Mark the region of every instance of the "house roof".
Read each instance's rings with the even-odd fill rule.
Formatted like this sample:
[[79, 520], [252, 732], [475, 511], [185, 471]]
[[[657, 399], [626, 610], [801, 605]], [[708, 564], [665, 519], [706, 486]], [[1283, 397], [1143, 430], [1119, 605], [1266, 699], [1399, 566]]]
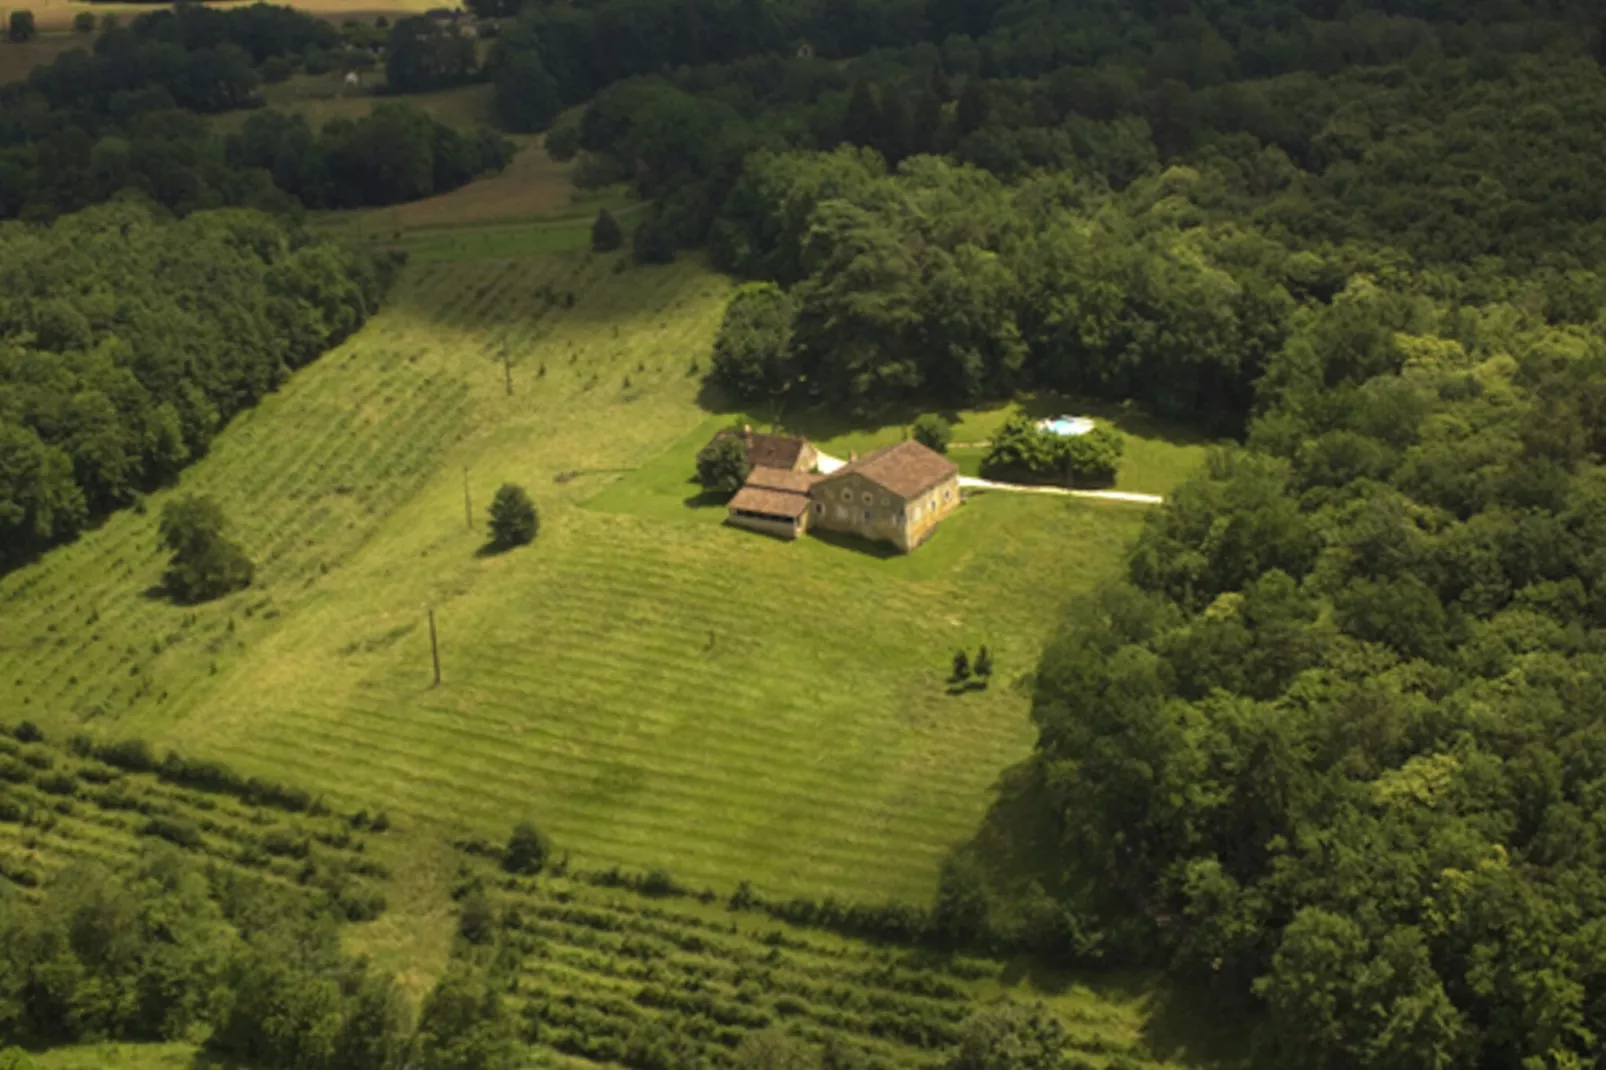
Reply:
[[729, 509], [795, 519], [806, 511], [810, 500], [803, 494], [762, 488], [749, 485], [739, 490], [729, 503]]
[[738, 433], [745, 445], [749, 464], [756, 467], [767, 467], [793, 470], [808, 443], [805, 438], [757, 433], [746, 431], [740, 433], [727, 430], [716, 433], [715, 440]]
[[874, 452], [838, 469], [826, 478], [833, 479], [846, 474], [857, 474], [870, 482], [886, 489], [904, 499], [912, 498], [956, 475], [958, 470], [952, 461], [914, 440], [907, 440]]
[[759, 465], [752, 468], [745, 482], [745, 486], [805, 495], [808, 490], [820, 477], [815, 474]]

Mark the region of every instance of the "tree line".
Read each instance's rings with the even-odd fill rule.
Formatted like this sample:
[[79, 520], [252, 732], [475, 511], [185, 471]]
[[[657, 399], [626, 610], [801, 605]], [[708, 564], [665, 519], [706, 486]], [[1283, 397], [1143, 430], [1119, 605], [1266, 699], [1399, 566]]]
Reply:
[[125, 203], [103, 206], [61, 219], [49, 229], [0, 224], [0, 393], [0, 567], [8, 567], [73, 536], [111, 510], [128, 504], [205, 453], [212, 438], [232, 416], [273, 390], [294, 370], [353, 333], [379, 307], [398, 264], [394, 257], [373, 257], [315, 241], [266, 215], [241, 209], [199, 212], [181, 221], [162, 221], [148, 208]]
[[[717, 339], [710, 372], [718, 383], [743, 400], [808, 404], [819, 400], [860, 411], [927, 398], [958, 407], [1035, 388], [1142, 402], [1159, 414], [1229, 434], [1240, 432], [1250, 407], [1253, 382], [1287, 333], [1301, 302], [1300, 273], [1339, 270], [1326, 258], [1304, 257], [1231, 221], [1184, 227], [1174, 217], [1176, 206], [1200, 195], [1201, 176], [1179, 169], [1138, 182], [1121, 196], [1088, 200], [1070, 178], [1051, 174], [1010, 187], [986, 172], [931, 157], [915, 157], [891, 175], [872, 151], [844, 148], [832, 153], [761, 153], [750, 158], [712, 232], [713, 258], [738, 274], [776, 281], [748, 284], [733, 299]], [[997, 464], [1041, 476], [1065, 468], [1057, 452], [1043, 461], [1018, 450]], [[1114, 457], [1086, 463], [1088, 481], [1112, 479]]]

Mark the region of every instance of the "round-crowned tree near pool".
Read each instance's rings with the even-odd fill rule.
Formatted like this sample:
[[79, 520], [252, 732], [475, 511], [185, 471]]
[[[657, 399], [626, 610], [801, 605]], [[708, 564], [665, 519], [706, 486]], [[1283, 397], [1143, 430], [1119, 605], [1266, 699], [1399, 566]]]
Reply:
[[502, 550], [531, 543], [538, 533], [539, 521], [537, 511], [525, 490], [520, 485], [504, 484], [498, 490], [489, 508], [490, 527], [494, 545]]

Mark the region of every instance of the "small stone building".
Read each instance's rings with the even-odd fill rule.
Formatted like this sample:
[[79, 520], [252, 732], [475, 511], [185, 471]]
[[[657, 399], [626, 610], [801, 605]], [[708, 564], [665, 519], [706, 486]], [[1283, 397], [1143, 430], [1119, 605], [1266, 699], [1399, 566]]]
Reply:
[[728, 503], [730, 524], [789, 539], [797, 539], [808, 527], [809, 489], [819, 477], [810, 473], [783, 468], [756, 466], [751, 469], [745, 484]]
[[818, 451], [810, 442], [800, 437], [755, 433], [748, 426], [740, 432], [725, 430], [718, 432], [712, 441], [735, 435], [741, 438], [747, 451], [747, 460], [750, 468], [762, 468], [779, 469], [806, 473], [812, 471], [817, 463]]
[[889, 542], [906, 553], [919, 545], [960, 502], [957, 466], [945, 457], [911, 439], [869, 454], [817, 479], [808, 489], [809, 514], [805, 525], [853, 534], [873, 540]]

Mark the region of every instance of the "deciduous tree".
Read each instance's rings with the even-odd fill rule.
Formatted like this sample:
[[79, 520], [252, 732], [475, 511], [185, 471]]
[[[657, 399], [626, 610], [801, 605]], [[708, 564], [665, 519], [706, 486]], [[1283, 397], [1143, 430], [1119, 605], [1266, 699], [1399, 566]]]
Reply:
[[914, 440], [939, 453], [946, 453], [952, 434], [952, 426], [940, 415], [927, 413], [917, 418], [912, 426], [911, 432]]
[[159, 523], [160, 538], [173, 556], [164, 575], [164, 586], [180, 602], [199, 602], [214, 599], [249, 585], [254, 577], [254, 566], [241, 549], [224, 535], [225, 522], [222, 510], [212, 498], [192, 494], [173, 499], [164, 506]]
[[725, 434], [717, 437], [699, 452], [696, 459], [697, 479], [707, 491], [733, 495], [746, 481], [750, 469], [745, 444], [737, 434]]

